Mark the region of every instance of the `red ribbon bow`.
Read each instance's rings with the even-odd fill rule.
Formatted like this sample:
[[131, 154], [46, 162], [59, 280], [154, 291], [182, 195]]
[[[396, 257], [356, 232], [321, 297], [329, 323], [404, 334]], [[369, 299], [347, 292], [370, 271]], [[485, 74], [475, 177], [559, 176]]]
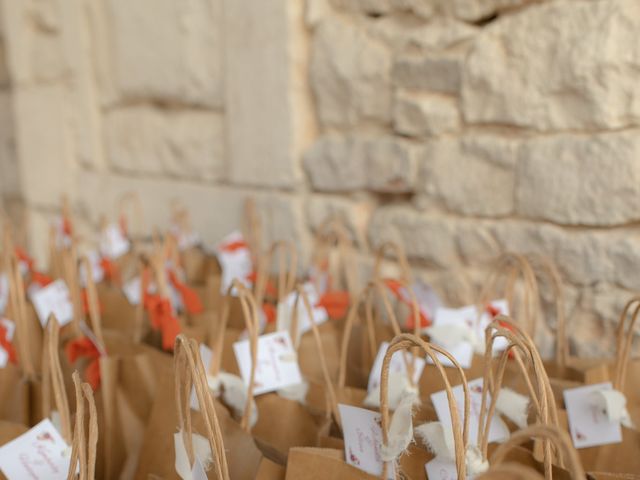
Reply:
[[185, 284], [181, 282], [176, 274], [174, 270], [169, 270], [168, 275], [169, 275], [169, 279], [174, 288], [178, 291], [182, 299], [182, 302], [187, 313], [192, 314], [198, 314], [204, 311], [202, 303], [196, 292]]
[[348, 292], [344, 291], [330, 291], [332, 292], [327, 292], [321, 295], [318, 301], [315, 305], [315, 307], [321, 307], [325, 309], [329, 317], [333, 320], [343, 318], [346, 314], [349, 306], [350, 298]]
[[273, 304], [269, 303], [263, 303], [262, 308], [264, 314], [267, 322], [269, 324], [276, 322], [277, 312], [276, 308]]
[[8, 333], [6, 327], [0, 323], [0, 346], [7, 352], [9, 361], [14, 364], [18, 363], [17, 362], [17, 355], [12, 343], [8, 340], [7, 335]]
[[175, 340], [180, 332], [180, 328], [178, 320], [174, 315], [172, 309], [169, 299], [164, 298], [157, 294], [153, 295], [149, 294], [145, 294], [144, 306], [149, 315], [152, 327], [156, 330], [160, 330], [162, 335], [162, 346], [164, 350], [172, 351], [174, 346]]
[[29, 271], [32, 283], [36, 283], [41, 287], [45, 287], [54, 281], [53, 279], [47, 275], [43, 273], [39, 272], [35, 269], [35, 263], [33, 259], [26, 252], [22, 247], [16, 246], [15, 249], [15, 254], [19, 261], [26, 263]]
[[65, 353], [70, 364], [74, 364], [78, 359], [85, 358], [90, 361], [85, 368], [84, 373], [85, 379], [91, 386], [94, 391], [99, 387], [101, 381], [99, 360], [100, 356], [100, 352], [94, 343], [88, 337], [81, 337], [67, 343], [65, 347]]
[[243, 249], [248, 249], [248, 244], [243, 240], [238, 240], [226, 244], [222, 246], [221, 245], [221, 250], [225, 252], [233, 253], [234, 252]]

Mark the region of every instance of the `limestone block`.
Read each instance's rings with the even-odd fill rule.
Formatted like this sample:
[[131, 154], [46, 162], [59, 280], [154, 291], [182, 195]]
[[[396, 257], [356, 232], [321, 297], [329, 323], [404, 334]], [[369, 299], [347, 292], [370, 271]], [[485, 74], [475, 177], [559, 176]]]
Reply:
[[327, 18], [318, 26], [313, 40], [310, 69], [311, 82], [317, 103], [318, 117], [323, 127], [349, 127], [365, 121], [386, 124], [390, 124], [391, 110], [391, 89], [390, 78], [391, 58], [388, 49], [380, 43], [367, 36], [362, 29], [339, 18]]
[[304, 158], [304, 163], [314, 189], [320, 191], [350, 191], [367, 189], [379, 192], [396, 193], [413, 191], [417, 172], [417, 148], [405, 140], [393, 137], [327, 135], [320, 138], [307, 152]]
[[221, 31], [222, 19], [222, 0], [185, 0], [178, 2], [170, 0], [107, 0], [107, 12], [110, 23], [109, 44], [113, 80], [117, 89], [122, 97], [135, 99], [148, 98], [177, 103], [219, 107], [223, 106], [222, 39]]
[[601, 1], [583, 2], [552, 2], [532, 6], [518, 13], [502, 17], [476, 37], [467, 59], [462, 77], [462, 107], [465, 120], [472, 123], [493, 123], [514, 125], [544, 131], [564, 129], [609, 129], [637, 125], [640, 120], [640, 95], [637, 90], [637, 72], [640, 67], [640, 57], [634, 54], [640, 47], [640, 4], [634, 0]]
[[119, 171], [134, 174], [165, 174], [173, 177], [209, 181], [220, 179], [223, 175], [224, 161], [224, 151], [223, 120], [220, 114], [199, 110], [164, 110], [141, 106], [114, 110], [108, 112], [105, 118], [105, 139], [108, 161]]
[[482, 143], [492, 142], [494, 151], [489, 156], [487, 151], [473, 149], [467, 146], [472, 142], [477, 142], [481, 140], [468, 138], [464, 140], [456, 139], [442, 139], [428, 142], [419, 162], [420, 168], [419, 182], [421, 190], [433, 199], [444, 203], [448, 209], [467, 215], [484, 216], [502, 216], [514, 212], [514, 196], [515, 174], [513, 169], [505, 165], [507, 161], [500, 158], [510, 156], [514, 147], [512, 141], [497, 137], [491, 137], [491, 140], [483, 138]]
[[343, 221], [349, 232], [354, 242], [361, 247], [366, 246], [367, 242], [366, 231], [373, 207], [370, 203], [364, 200], [354, 200], [343, 198], [339, 196], [321, 195], [311, 195], [308, 201], [305, 209], [307, 222], [313, 231], [317, 230], [324, 222], [330, 218], [338, 218]]
[[460, 116], [457, 105], [457, 100], [453, 98], [444, 96], [416, 93], [399, 90], [396, 95], [393, 112], [394, 130], [403, 135], [415, 137], [428, 136], [436, 136], [457, 131], [460, 127]]
[[401, 87], [446, 93], [457, 94], [460, 88], [464, 57], [462, 52], [450, 52], [427, 54], [410, 54], [402, 55], [394, 59], [392, 73], [393, 85]]
[[377, 248], [385, 242], [392, 241], [403, 245], [408, 257], [412, 259], [418, 259], [431, 266], [444, 267], [453, 267], [459, 262], [455, 242], [455, 226], [451, 221], [444, 218], [435, 217], [418, 212], [408, 206], [389, 206], [379, 208], [374, 212], [369, 228], [369, 240], [373, 249]]
[[606, 133], [595, 135], [557, 135], [531, 140], [523, 146], [517, 170], [517, 211], [522, 215], [572, 225], [615, 225], [639, 219], [640, 195], [640, 164], [637, 160], [640, 153], [640, 138], [637, 132], [632, 132]]

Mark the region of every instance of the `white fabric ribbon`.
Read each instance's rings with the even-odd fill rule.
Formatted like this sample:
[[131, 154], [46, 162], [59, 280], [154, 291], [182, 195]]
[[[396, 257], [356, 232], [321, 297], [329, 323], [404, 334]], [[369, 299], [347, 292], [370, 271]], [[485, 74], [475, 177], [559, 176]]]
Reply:
[[[404, 396], [411, 395], [418, 396], [418, 392], [417, 387], [412, 386], [408, 378], [406, 373], [400, 374], [390, 375], [388, 380], [388, 402], [390, 410], [396, 410]], [[364, 400], [363, 404], [368, 407], [375, 408], [380, 408], [380, 384], [369, 392]]]
[[613, 422], [617, 422], [626, 427], [632, 429], [636, 428], [634, 423], [632, 420], [626, 407], [626, 397], [622, 392], [615, 390], [606, 390], [602, 389], [591, 393], [591, 404], [603, 410], [609, 421]]
[[499, 413], [507, 418], [521, 428], [526, 428], [528, 424], [528, 413], [530, 401], [529, 397], [520, 394], [508, 388], [502, 388], [500, 389], [496, 403], [496, 409]]
[[397, 406], [392, 417], [389, 428], [387, 445], [381, 446], [381, 457], [384, 462], [393, 462], [404, 453], [413, 439], [413, 427], [412, 423], [413, 409], [414, 405], [420, 400], [418, 396], [415, 392], [411, 392], [404, 395]]
[[[183, 438], [183, 432], [181, 431], [174, 433], [175, 463], [176, 472], [182, 480], [193, 480], [192, 467], [190, 464]], [[209, 469], [213, 461], [213, 458], [208, 440], [204, 437], [194, 433], [192, 437], [194, 456], [199, 460], [205, 471]]]
[[[210, 390], [216, 396], [221, 396], [224, 403], [232, 409], [236, 419], [243, 417], [247, 401], [247, 388], [243, 381], [239, 376], [224, 372], [220, 372], [216, 377], [207, 374], [207, 382]], [[249, 424], [251, 428], [257, 423], [258, 417], [258, 411], [255, 402], [251, 401]]]

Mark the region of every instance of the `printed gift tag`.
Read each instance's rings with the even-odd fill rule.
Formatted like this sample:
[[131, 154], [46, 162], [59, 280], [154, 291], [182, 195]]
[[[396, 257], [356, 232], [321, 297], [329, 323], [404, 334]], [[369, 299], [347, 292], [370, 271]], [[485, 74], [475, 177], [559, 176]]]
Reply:
[[100, 241], [100, 250], [102, 254], [111, 259], [116, 259], [126, 254], [131, 248], [130, 242], [124, 235], [119, 225], [115, 223], [112, 223], [105, 228], [101, 234]]
[[[383, 462], [380, 455], [380, 451], [382, 443], [381, 414], [373, 411], [343, 404], [339, 404], [344, 439], [345, 457], [347, 463], [370, 474], [380, 476], [383, 470]], [[389, 463], [387, 479], [394, 479], [394, 470], [393, 465]]]
[[440, 458], [436, 457], [425, 464], [425, 469], [428, 480], [457, 480], [458, 478], [457, 469], [454, 461], [444, 458]]
[[73, 307], [70, 296], [70, 293], [64, 280], [59, 279], [44, 287], [32, 292], [30, 297], [43, 328], [46, 326], [50, 314], [54, 313], [61, 327], [72, 321], [73, 315]]
[[[292, 292], [282, 301], [278, 305], [276, 329], [291, 331], [291, 326], [293, 319], [293, 311], [297, 296], [297, 292]], [[321, 307], [313, 307], [318, 301], [319, 297], [313, 284], [306, 282], [303, 287], [311, 305], [313, 318], [316, 324], [320, 325], [328, 320], [328, 315], [326, 309]], [[302, 298], [299, 298], [297, 308], [297, 319], [298, 337], [296, 340], [296, 345], [300, 337], [305, 333], [311, 329], [311, 321], [306, 307]]]
[[[477, 440], [480, 412], [482, 397], [483, 379], [479, 378], [468, 382], [470, 398], [469, 441], [469, 445], [477, 445]], [[451, 419], [449, 405], [447, 399], [446, 391], [442, 390], [431, 395], [431, 399], [437, 414], [439, 421], [444, 425], [451, 426]], [[490, 426], [489, 435], [489, 442], [502, 442], [509, 438], [509, 431], [506, 425], [499, 416], [494, 415]], [[452, 388], [458, 410], [460, 417], [460, 421], [464, 422], [464, 394], [462, 384]], [[487, 406], [491, 396], [487, 396]]]
[[226, 237], [217, 247], [216, 254], [222, 270], [221, 289], [221, 293], [226, 294], [229, 287], [235, 278], [250, 288], [252, 283], [247, 279], [253, 271], [253, 266], [250, 252], [248, 246], [244, 240], [242, 234], [238, 232], [233, 232]]
[[566, 406], [571, 436], [576, 449], [623, 442], [620, 423], [608, 420], [606, 413], [595, 404], [592, 395], [598, 390], [611, 390], [613, 385], [609, 382], [597, 384], [564, 390], [564, 400]]
[[70, 463], [70, 449], [53, 425], [50, 420], [45, 419], [23, 434], [0, 448], [0, 468], [8, 480], [66, 480]]
[[[289, 333], [284, 331], [258, 336], [257, 357], [257, 363], [254, 381], [254, 396], [273, 391], [292, 385], [302, 383], [302, 377], [299, 369], [296, 352], [293, 348]], [[248, 386], [251, 373], [251, 359], [249, 339], [234, 343], [234, 352], [244, 382]]]
[[[375, 359], [369, 376], [368, 387], [369, 394], [379, 386], [383, 361], [389, 346], [389, 342], [382, 342]], [[407, 375], [407, 364], [404, 358], [405, 351], [397, 351], [392, 355], [389, 367], [390, 375]], [[414, 365], [413, 380], [416, 385], [419, 381], [425, 365], [425, 359], [421, 357], [414, 357], [411, 353], [406, 353], [406, 358], [408, 362], [414, 361]]]

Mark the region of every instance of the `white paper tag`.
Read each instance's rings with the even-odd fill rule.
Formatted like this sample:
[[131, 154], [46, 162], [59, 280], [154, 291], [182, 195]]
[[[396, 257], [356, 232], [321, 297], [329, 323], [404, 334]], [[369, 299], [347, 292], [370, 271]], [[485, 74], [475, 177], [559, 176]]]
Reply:
[[3, 314], [5, 311], [8, 303], [9, 295], [9, 287], [8, 276], [4, 273], [0, 273], [0, 314]]
[[[200, 354], [205, 371], [208, 372], [213, 358], [213, 351], [207, 346], [203, 344], [200, 344], [199, 347]], [[200, 408], [199, 403], [197, 396], [195, 392], [195, 387], [192, 386], [190, 398], [190, 408], [199, 412]]]
[[[346, 462], [351, 465], [370, 474], [377, 476], [381, 475], [383, 470], [383, 462], [381, 456], [382, 437], [381, 422], [381, 414], [373, 411], [348, 405], [339, 404], [339, 408], [342, 424]], [[388, 479], [394, 479], [394, 465], [388, 464]]]
[[[443, 306], [443, 302], [432, 287], [421, 280], [419, 280], [410, 285], [413, 291], [420, 309], [425, 316], [433, 321], [437, 310]], [[409, 303], [411, 300], [410, 295], [407, 299]]]
[[[92, 278], [94, 283], [100, 283], [104, 278], [104, 271], [101, 265], [101, 257], [98, 251], [93, 250], [87, 253], [87, 258], [90, 264], [92, 273]], [[81, 286], [86, 287], [87, 281], [87, 272], [84, 264], [82, 264], [79, 269]]]
[[[290, 331], [293, 318], [293, 311], [297, 296], [297, 292], [292, 292], [278, 304], [276, 329]], [[320, 300], [313, 284], [306, 282], [303, 287], [311, 305], [313, 318], [317, 326], [328, 320], [328, 315], [326, 309], [321, 307], [313, 307]], [[295, 340], [297, 344], [301, 336], [312, 328], [311, 320], [306, 307], [302, 298], [299, 298], [297, 308], [297, 326], [298, 338]]]
[[[254, 396], [280, 389], [290, 385], [302, 383], [302, 377], [299, 369], [296, 352], [293, 347], [289, 332], [284, 331], [258, 336], [257, 357], [257, 363], [254, 381]], [[249, 339], [234, 343], [234, 353], [245, 385], [249, 384], [251, 369], [251, 357]]]
[[100, 252], [111, 259], [116, 259], [127, 253], [131, 247], [130, 242], [124, 235], [119, 225], [115, 223], [111, 223], [105, 228], [101, 234], [100, 241]]
[[[436, 457], [425, 464], [425, 470], [428, 479], [439, 480], [457, 480], [458, 478], [455, 462], [449, 459]], [[474, 477], [467, 476], [468, 480], [472, 479]]]
[[[411, 354], [404, 351], [396, 351], [392, 357], [389, 366], [389, 375], [407, 375], [407, 366], [405, 362], [405, 355], [408, 362], [414, 361], [413, 383], [418, 384], [426, 362], [424, 358], [420, 357], [415, 357]], [[389, 342], [382, 342], [380, 346], [372, 367], [369, 377], [368, 384], [368, 394], [374, 390], [379, 387], [383, 361], [389, 346]]]
[[[483, 380], [482, 377], [468, 382], [470, 399], [469, 438], [469, 445], [477, 445], [478, 427], [479, 427]], [[447, 398], [446, 391], [442, 390], [431, 395], [431, 399], [437, 414], [439, 421], [444, 425], [451, 426], [451, 417]], [[494, 414], [491, 423], [489, 433], [489, 442], [502, 442], [509, 438], [509, 431], [506, 425], [500, 417]], [[461, 422], [464, 422], [464, 392], [461, 384], [452, 388], [459, 414]], [[487, 409], [491, 399], [490, 395], [487, 395]]]
[[571, 435], [575, 448], [585, 448], [594, 446], [618, 443], [622, 442], [622, 435], [620, 423], [608, 420], [606, 412], [594, 405], [591, 394], [599, 390], [611, 390], [613, 385], [609, 382], [597, 384], [564, 390], [564, 399], [566, 407]]
[[73, 319], [73, 306], [71, 300], [70, 293], [64, 280], [60, 279], [36, 291], [31, 295], [31, 299], [43, 328], [46, 326], [50, 314], [55, 314], [57, 320], [62, 327]]
[[[233, 232], [226, 237], [223, 241], [218, 244], [216, 251], [217, 257], [222, 270], [221, 287], [221, 293], [226, 294], [229, 287], [235, 278], [248, 287], [252, 286], [247, 277], [253, 272], [253, 268], [250, 251], [246, 246], [237, 246], [243, 244], [244, 240], [242, 234], [238, 232]], [[235, 291], [232, 291], [232, 295], [237, 295]], [[237, 247], [232, 248], [233, 244]]]
[[[138, 305], [141, 300], [141, 288], [142, 288], [140, 276], [137, 276], [124, 283], [122, 289], [126, 297], [130, 304], [134, 305]], [[155, 287], [151, 284], [148, 289], [149, 293], [153, 293], [155, 291]]]
[[0, 468], [8, 480], [66, 480], [70, 463], [69, 448], [49, 419], [45, 419], [23, 434], [0, 448]]
[[192, 474], [192, 480], [208, 480], [208, 478], [205, 470], [200, 459], [196, 458], [193, 466], [191, 474]]
[[[463, 342], [449, 349], [449, 353], [453, 356], [463, 369], [467, 369], [471, 367], [474, 351], [473, 345], [468, 342]], [[437, 356], [443, 367], [447, 367], [454, 368], [453, 362], [452, 362], [444, 355], [440, 353], [436, 353]], [[428, 364], [433, 364], [433, 361], [429, 355], [426, 359]]]

